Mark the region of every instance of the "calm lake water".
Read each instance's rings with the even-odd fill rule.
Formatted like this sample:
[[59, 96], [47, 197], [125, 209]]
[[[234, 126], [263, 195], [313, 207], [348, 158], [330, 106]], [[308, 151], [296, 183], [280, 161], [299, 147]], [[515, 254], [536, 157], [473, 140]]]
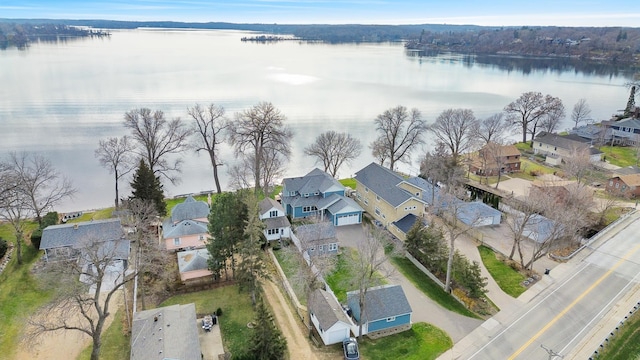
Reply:
[[[347, 131], [359, 138], [365, 147], [360, 158], [341, 170], [339, 177], [350, 176], [373, 160], [367, 145], [375, 138], [373, 119], [386, 109], [399, 105], [419, 108], [430, 123], [446, 108], [471, 108], [480, 119], [497, 112], [524, 92], [537, 91], [563, 99], [568, 115], [579, 98], [586, 98], [597, 120], [607, 119], [626, 104], [629, 90], [624, 86], [630, 75], [623, 72], [614, 72], [601, 75], [573, 70], [518, 70], [474, 62], [457, 55], [430, 57], [409, 56], [401, 44], [359, 44], [333, 45], [288, 41], [266, 44], [239, 41], [248, 33], [235, 31], [145, 30], [113, 31], [110, 38], [81, 40], [62, 43], [35, 43], [26, 50], [9, 49], [0, 52], [0, 156], [12, 151], [40, 152], [51, 158], [57, 169], [72, 179], [79, 191], [75, 198], [60, 205], [59, 212], [112, 206], [114, 194], [112, 176], [93, 158], [99, 139], [127, 134], [121, 123], [125, 112], [140, 107], [163, 110], [169, 117], [187, 118], [187, 108], [198, 103], [206, 105], [212, 102], [224, 106], [230, 116], [261, 101], [270, 101], [284, 113], [295, 134], [292, 145], [293, 155], [287, 169], [287, 176], [301, 176], [314, 167], [314, 160], [303, 155], [302, 149], [324, 130]], [[179, 185], [164, 184], [168, 196], [209, 190], [214, 188], [209, 161], [205, 154], [184, 153], [182, 181]], [[229, 148], [224, 148], [222, 157], [228, 165], [235, 161]], [[413, 164], [400, 166], [400, 170], [416, 174], [416, 155]], [[121, 197], [130, 192], [127, 179], [121, 183]], [[223, 187], [228, 183], [225, 168], [221, 170]], [[569, 118], [560, 128], [570, 127]]]

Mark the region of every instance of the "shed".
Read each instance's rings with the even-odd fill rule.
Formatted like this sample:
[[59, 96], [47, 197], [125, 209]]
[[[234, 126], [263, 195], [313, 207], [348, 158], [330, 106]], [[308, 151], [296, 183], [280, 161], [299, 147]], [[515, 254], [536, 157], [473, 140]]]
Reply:
[[342, 307], [338, 302], [334, 295], [322, 289], [317, 289], [310, 294], [308, 301], [308, 307], [310, 319], [325, 345], [329, 345], [339, 343], [350, 336], [350, 329], [353, 324], [343, 311]]

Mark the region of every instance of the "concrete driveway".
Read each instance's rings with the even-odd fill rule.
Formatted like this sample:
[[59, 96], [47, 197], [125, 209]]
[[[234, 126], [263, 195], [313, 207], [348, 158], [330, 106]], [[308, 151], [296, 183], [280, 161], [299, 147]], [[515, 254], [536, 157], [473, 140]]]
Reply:
[[[391, 275], [386, 279], [392, 284], [400, 284], [402, 287], [413, 310], [412, 319], [413, 322], [423, 322], [430, 323], [442, 329], [456, 342], [464, 337], [480, 325], [484, 321], [471, 318], [457, 314], [446, 309], [437, 304], [418, 289], [389, 262], [385, 262], [385, 268]], [[337, 227], [337, 235], [341, 246], [356, 248], [360, 242], [364, 241], [365, 235], [363, 225], [350, 225], [348, 226]]]

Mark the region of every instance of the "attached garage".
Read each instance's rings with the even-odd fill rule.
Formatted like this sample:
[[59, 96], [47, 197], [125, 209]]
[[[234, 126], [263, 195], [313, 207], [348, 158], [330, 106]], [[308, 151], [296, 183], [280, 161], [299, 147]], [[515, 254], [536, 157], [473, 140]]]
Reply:
[[352, 214], [340, 215], [336, 216], [336, 221], [335, 225], [338, 226], [357, 224], [361, 223], [360, 218], [360, 214], [358, 213], [354, 213]]

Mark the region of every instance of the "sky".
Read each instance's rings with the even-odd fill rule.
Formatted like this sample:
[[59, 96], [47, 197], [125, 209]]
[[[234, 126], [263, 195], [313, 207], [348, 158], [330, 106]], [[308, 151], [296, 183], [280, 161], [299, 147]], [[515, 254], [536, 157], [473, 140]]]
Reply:
[[613, 26], [640, 27], [640, 6], [636, 0], [527, 0], [397, 0], [225, 0], [221, 1], [189, 0], [0, 0], [0, 18], [98, 19], [140, 21], [163, 20], [194, 22], [210, 22], [305, 24], [467, 24], [489, 26], [520, 26], [530, 25], [550, 26]]

